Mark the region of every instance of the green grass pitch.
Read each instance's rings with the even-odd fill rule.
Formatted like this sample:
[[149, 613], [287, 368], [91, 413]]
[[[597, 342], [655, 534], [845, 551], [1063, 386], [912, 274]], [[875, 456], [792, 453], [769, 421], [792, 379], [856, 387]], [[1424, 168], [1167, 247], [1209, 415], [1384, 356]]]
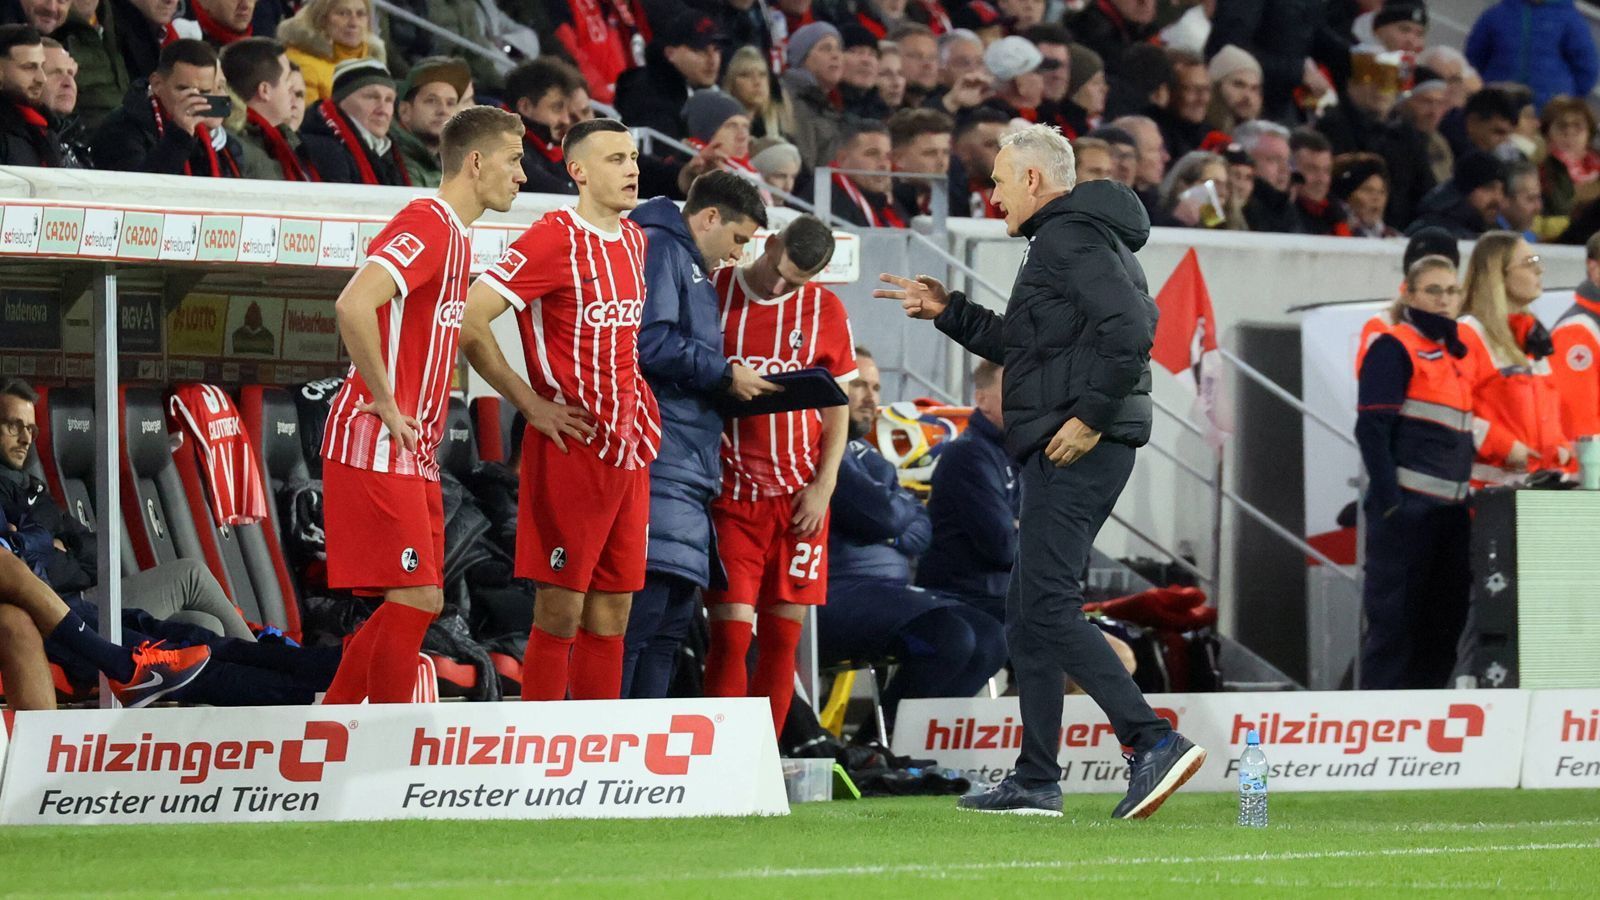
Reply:
[[1272, 828], [1255, 832], [1234, 827], [1232, 796], [1182, 793], [1146, 823], [1106, 820], [1115, 797], [1068, 795], [1066, 819], [957, 813], [950, 797], [800, 804], [790, 817], [661, 821], [441, 822], [0, 829], [0, 896], [306, 896], [399, 895], [552, 897], [1023, 897], [1335, 897], [1600, 896], [1600, 791], [1454, 791], [1275, 795]]

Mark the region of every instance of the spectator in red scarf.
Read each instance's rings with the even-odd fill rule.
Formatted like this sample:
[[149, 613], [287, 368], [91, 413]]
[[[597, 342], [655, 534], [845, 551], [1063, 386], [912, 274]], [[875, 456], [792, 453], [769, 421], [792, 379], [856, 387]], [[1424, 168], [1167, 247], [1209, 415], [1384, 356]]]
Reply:
[[150, 78], [158, 66], [162, 49], [179, 39], [201, 38], [200, 29], [194, 21], [178, 18], [179, 0], [111, 0], [110, 7], [116, 42], [129, 77], [134, 81]]
[[1043, 101], [1044, 77], [1039, 71], [1044, 57], [1031, 42], [1019, 36], [1008, 36], [990, 44], [984, 55], [984, 64], [994, 77], [997, 91], [986, 103], [1012, 118], [1021, 118], [1031, 122], [1039, 122], [1039, 108]]
[[839, 31], [832, 24], [817, 22], [805, 26], [790, 36], [786, 50], [788, 68], [780, 78], [793, 121], [785, 124], [785, 132], [800, 151], [805, 164], [813, 167], [825, 164], [837, 154], [845, 124], [842, 98], [838, 89], [844, 74], [842, 39]]
[[242, 148], [245, 172], [252, 177], [304, 182], [320, 180], [301, 154], [301, 138], [289, 125], [294, 103], [289, 62], [283, 45], [273, 39], [250, 37], [230, 44], [221, 53], [222, 69], [230, 89], [246, 106], [246, 118], [234, 133]]
[[890, 109], [897, 110], [909, 107], [906, 102], [907, 82], [904, 75], [902, 54], [898, 46], [891, 41], [882, 41], [879, 45], [879, 59], [877, 89], [879, 96]]
[[1314, 130], [1303, 128], [1292, 133], [1290, 141], [1295, 203], [1304, 224], [1305, 234], [1333, 235], [1339, 226], [1346, 224], [1347, 212], [1339, 201], [1330, 197], [1333, 162], [1332, 146], [1325, 136]]
[[232, 43], [253, 36], [252, 24], [257, 0], [192, 0], [190, 10], [201, 30], [203, 39], [219, 51]]
[[905, 23], [891, 30], [887, 39], [898, 47], [902, 58], [902, 73], [907, 84], [904, 105], [909, 106], [921, 105], [939, 89], [940, 64], [938, 39], [930, 27], [913, 23]]
[[46, 91], [45, 52], [41, 37], [31, 25], [0, 25], [0, 98], [0, 164], [10, 165], [59, 167], [63, 165], [60, 140], [43, 105]]
[[1167, 54], [1173, 66], [1167, 101], [1164, 107], [1148, 109], [1145, 113], [1157, 122], [1171, 157], [1176, 159], [1219, 140], [1211, 138], [1214, 129], [1207, 120], [1212, 98], [1212, 85], [1205, 60], [1198, 55], [1185, 50], [1168, 49]]
[[832, 214], [856, 226], [905, 228], [907, 221], [891, 200], [891, 140], [887, 126], [880, 122], [861, 121], [856, 124], [843, 142], [832, 164], [834, 168], [867, 174], [851, 174], [835, 173], [832, 178]]
[[620, 118], [631, 127], [648, 127], [675, 139], [683, 138], [681, 115], [685, 104], [695, 92], [715, 88], [721, 67], [721, 52], [717, 43], [721, 35], [714, 20], [709, 16], [686, 12], [658, 24], [654, 40], [647, 47], [645, 65], [626, 72], [616, 82], [615, 105]]
[[[948, 176], [951, 168], [953, 120], [943, 112], [924, 108], [897, 112], [888, 122], [891, 141], [891, 164], [896, 172]], [[933, 182], [901, 178], [894, 183], [892, 193], [898, 210], [907, 221], [916, 215], [932, 215]], [[962, 215], [968, 200], [960, 190], [948, 194], [947, 210], [949, 215]]]
[[410, 180], [402, 155], [388, 134], [395, 112], [396, 86], [384, 64], [373, 58], [342, 61], [335, 68], [332, 84], [332, 95], [317, 103], [308, 113], [302, 131], [305, 153], [321, 179], [330, 182], [399, 186], [410, 186]]
[[1593, 148], [1596, 131], [1596, 116], [1583, 99], [1559, 94], [1547, 102], [1541, 114], [1541, 126], [1549, 152], [1540, 167], [1542, 189], [1545, 214], [1553, 217], [1570, 217], [1575, 209], [1600, 197], [1600, 155]]
[[722, 167], [759, 181], [759, 174], [750, 163], [751, 119], [745, 107], [738, 101], [720, 91], [703, 91], [696, 94], [685, 106], [683, 114], [687, 133], [686, 143], [697, 150], [709, 147], [714, 149], [721, 161]]
[[222, 88], [217, 52], [202, 40], [185, 38], [175, 41], [162, 50], [156, 70], [147, 82], [138, 82], [128, 93], [121, 108], [105, 118], [90, 141], [95, 164], [102, 169], [207, 177], [243, 178], [241, 145], [223, 128], [223, 116], [211, 114], [214, 103], [227, 97]]
[[[396, 118], [388, 133], [399, 148], [411, 183], [415, 186], [438, 187], [443, 179], [443, 163], [440, 154], [444, 126], [461, 106], [460, 99], [471, 91], [472, 72], [465, 60], [447, 56], [430, 56], [414, 62], [397, 94]], [[569, 110], [575, 115], [579, 107], [573, 98], [581, 92], [583, 108], [588, 106], [587, 91], [581, 88], [569, 94]]]
[[557, 39], [575, 61], [595, 100], [610, 105], [615, 102], [618, 79], [626, 71], [643, 62], [639, 55], [652, 35], [642, 0], [550, 0], [549, 6]]
[[979, 107], [958, 120], [953, 135], [949, 186], [952, 194], [952, 214], [977, 218], [1004, 218], [993, 202], [993, 165], [1000, 148], [999, 142], [1010, 123], [1005, 114], [988, 107]]
[[507, 76], [505, 100], [522, 119], [525, 126], [523, 169], [527, 180], [521, 190], [525, 192], [576, 194], [577, 190], [566, 170], [560, 140], [555, 136], [570, 126], [572, 115], [570, 95], [584, 83], [581, 74], [570, 65], [552, 57], [544, 57], [520, 65]]

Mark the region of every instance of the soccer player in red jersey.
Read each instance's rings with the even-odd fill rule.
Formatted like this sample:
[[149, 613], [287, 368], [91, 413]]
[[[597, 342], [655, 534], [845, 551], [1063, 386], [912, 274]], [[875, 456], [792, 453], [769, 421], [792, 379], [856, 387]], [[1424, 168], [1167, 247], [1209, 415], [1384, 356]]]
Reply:
[[442, 185], [435, 196], [411, 201], [373, 240], [371, 254], [335, 303], [339, 332], [352, 357], [352, 370], [331, 405], [322, 448], [328, 586], [383, 596], [384, 601], [348, 645], [324, 703], [407, 702], [413, 697], [420, 646], [426, 629], [442, 608], [444, 519], [436, 452], [443, 431], [469, 277], [471, 251], [468, 227], [488, 209], [509, 210], [522, 182], [522, 127], [515, 115], [490, 107], [473, 107], [456, 114], [444, 127], [441, 139]]
[[[706, 694], [713, 696], [766, 696], [770, 701], [775, 731], [781, 732], [793, 692], [796, 650], [807, 608], [826, 602], [828, 509], [848, 437], [848, 406], [740, 418], [730, 421], [725, 432], [722, 493], [713, 504], [713, 523], [728, 588], [705, 594], [711, 621], [711, 643], [706, 672]], [[721, 323], [726, 357], [764, 376], [820, 366], [845, 385], [857, 377], [854, 342], [844, 305], [835, 294], [811, 281], [830, 261], [835, 244], [829, 228], [813, 216], [801, 216], [766, 242], [763, 254], [747, 267], [722, 269], [712, 277], [721, 302]], [[747, 685], [746, 657], [754, 634], [760, 654], [752, 683]]]
[[[572, 126], [562, 141], [567, 170], [580, 190], [576, 207], [553, 211], [534, 223], [470, 289], [462, 339], [469, 360], [486, 381], [524, 413], [529, 425], [522, 445], [516, 575], [538, 583], [534, 620], [523, 664], [522, 697], [526, 700], [607, 699], [620, 697], [625, 632], [633, 592], [644, 587], [649, 513], [649, 465], [659, 450], [661, 432], [655, 399], [638, 365], [637, 338], [645, 295], [644, 266], [646, 239], [640, 226], [620, 216], [638, 204], [638, 151], [624, 125], [612, 119], [595, 119]], [[514, 306], [531, 386], [506, 361], [490, 328], [491, 321]]]

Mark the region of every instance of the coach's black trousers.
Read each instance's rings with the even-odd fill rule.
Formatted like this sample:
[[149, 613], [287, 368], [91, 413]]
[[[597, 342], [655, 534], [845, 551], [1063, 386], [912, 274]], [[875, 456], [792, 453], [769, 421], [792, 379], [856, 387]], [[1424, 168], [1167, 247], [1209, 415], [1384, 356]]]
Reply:
[[1007, 596], [1006, 629], [1018, 689], [1024, 734], [1015, 776], [1024, 786], [1035, 787], [1058, 781], [1061, 773], [1057, 760], [1062, 726], [1064, 675], [1069, 676], [1102, 708], [1122, 743], [1141, 752], [1157, 744], [1171, 727], [1154, 713], [1102, 634], [1082, 616], [1083, 590], [1092, 544], [1133, 470], [1135, 450], [1127, 445], [1104, 442], [1068, 467], [1058, 467], [1037, 451], [1022, 463], [1019, 547]]

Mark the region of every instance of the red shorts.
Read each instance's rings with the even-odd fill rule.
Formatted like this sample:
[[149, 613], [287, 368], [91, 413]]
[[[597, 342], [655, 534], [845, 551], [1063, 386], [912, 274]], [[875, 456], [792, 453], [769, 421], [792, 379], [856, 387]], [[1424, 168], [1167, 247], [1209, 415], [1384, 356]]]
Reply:
[[515, 575], [541, 584], [583, 592], [630, 593], [644, 588], [649, 524], [649, 468], [625, 470], [600, 460], [595, 449], [566, 437], [564, 455], [552, 440], [530, 427], [525, 432], [522, 448]]
[[444, 516], [440, 484], [415, 475], [398, 475], [362, 469], [325, 459], [323, 463], [324, 527], [326, 543], [328, 587], [366, 592], [417, 586], [443, 586], [444, 540]]
[[761, 607], [776, 602], [815, 606], [826, 604], [828, 519], [825, 514], [821, 531], [809, 538], [799, 538], [791, 529], [795, 494], [754, 500], [735, 500], [719, 497], [711, 506], [719, 556], [729, 584], [726, 591], [706, 591], [706, 604], [731, 602]]

